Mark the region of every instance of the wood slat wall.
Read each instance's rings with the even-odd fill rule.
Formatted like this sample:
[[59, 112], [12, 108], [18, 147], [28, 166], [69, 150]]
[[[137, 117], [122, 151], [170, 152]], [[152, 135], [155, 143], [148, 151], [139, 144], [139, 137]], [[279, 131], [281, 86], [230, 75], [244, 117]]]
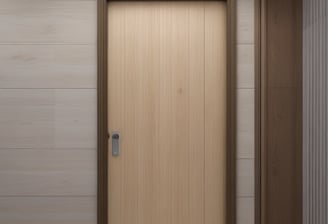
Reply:
[[0, 0], [0, 147], [0, 223], [19, 224], [23, 223], [30, 224], [96, 224], [96, 126], [96, 108], [97, 104], [96, 87], [96, 0]]
[[328, 51], [328, 20], [327, 16], [328, 10], [328, 4], [326, 0], [303, 0], [303, 80], [303, 119], [304, 123], [303, 136], [303, 201], [303, 214], [304, 224], [326, 224], [328, 221], [328, 209], [327, 205], [328, 195], [327, 190], [328, 173], [327, 166], [328, 160], [327, 155], [328, 123], [328, 91], [327, 93], [328, 83], [327, 73], [328, 65], [328, 59], [327, 55]]

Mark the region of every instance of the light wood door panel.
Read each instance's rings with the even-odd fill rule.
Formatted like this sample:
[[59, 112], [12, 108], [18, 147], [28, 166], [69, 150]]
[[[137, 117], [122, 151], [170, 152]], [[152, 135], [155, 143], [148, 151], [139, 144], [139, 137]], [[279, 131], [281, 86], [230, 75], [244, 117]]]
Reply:
[[[225, 217], [226, 115], [226, 6], [224, 2], [110, 2], [108, 10], [108, 119], [109, 132], [117, 131], [121, 133], [120, 146], [120, 153], [118, 157], [109, 156], [109, 223], [118, 224], [131, 224], [135, 223], [150, 224], [201, 224], [225, 224]], [[109, 152], [113, 149], [109, 140]]]
[[222, 3], [218, 2], [207, 2], [205, 6], [205, 92], [205, 154], [205, 166], [204, 170], [205, 176], [205, 224], [209, 224], [224, 223], [226, 211], [225, 208], [226, 202], [225, 200], [226, 196], [225, 192], [226, 180], [226, 113], [227, 110], [226, 105], [227, 80], [226, 75], [227, 74], [226, 67], [226, 10]]

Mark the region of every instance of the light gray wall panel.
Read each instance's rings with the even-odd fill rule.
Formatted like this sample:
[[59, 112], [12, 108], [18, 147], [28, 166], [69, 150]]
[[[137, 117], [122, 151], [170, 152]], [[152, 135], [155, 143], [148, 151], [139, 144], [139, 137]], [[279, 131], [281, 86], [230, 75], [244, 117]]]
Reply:
[[243, 132], [239, 131], [241, 132], [237, 132], [237, 159], [254, 159], [255, 157], [255, 151], [254, 136], [254, 132]]
[[60, 150], [32, 149], [0, 149], [0, 196], [65, 196], [85, 196], [96, 195], [96, 149], [76, 150], [64, 149]]
[[237, 132], [254, 132], [254, 96], [255, 92], [254, 89], [238, 89], [237, 92]]
[[254, 224], [255, 222], [255, 216], [254, 197], [238, 197], [237, 202], [237, 223], [240, 224]]
[[237, 0], [237, 43], [240, 44], [254, 44], [255, 28], [255, 15], [254, 11], [255, 7], [254, 4], [255, 0]]
[[255, 224], [254, 215], [255, 215], [254, 200], [254, 196], [255, 172], [254, 168], [255, 146], [254, 142], [255, 138], [254, 119], [255, 113], [254, 115], [255, 71], [255, 54], [254, 56], [255, 42], [255, 0], [237, 0], [237, 41], [236, 45], [237, 51], [237, 129], [237, 184], [237, 224]]
[[237, 80], [237, 88], [243, 88], [250, 89], [250, 88], [254, 89], [255, 87], [255, 67], [254, 44], [238, 44], [237, 47], [237, 75], [238, 73]]
[[96, 43], [96, 1], [80, 1], [68, 0], [64, 1], [56, 0], [0, 0], [0, 43], [75, 43]]
[[0, 197], [0, 221], [4, 224], [96, 224], [96, 199], [93, 197]]
[[0, 148], [44, 148], [48, 149], [57, 148], [96, 148], [96, 90], [92, 89], [79, 89], [75, 90], [69, 89], [0, 89]]
[[237, 190], [237, 197], [255, 197], [254, 192], [255, 188], [254, 183], [255, 185], [254, 170], [254, 159], [238, 159], [237, 162], [237, 177], [238, 181]]
[[96, 0], [0, 0], [0, 163], [0, 223], [13, 224], [96, 224], [96, 166], [97, 162], [96, 157], [96, 82], [97, 78], [96, 63], [96, 19], [97, 15], [96, 6]]
[[37, 44], [23, 45], [20, 44], [16, 45], [0, 45], [0, 88], [96, 88], [96, 48], [94, 44], [90, 45], [43, 45]]
[[303, 198], [303, 224], [328, 224], [327, 190], [328, 172], [328, 162], [327, 153], [328, 147], [327, 143], [328, 139], [328, 86], [328, 72], [327, 68], [328, 64], [328, 32], [328, 4], [326, 0], [303, 0], [303, 126]]

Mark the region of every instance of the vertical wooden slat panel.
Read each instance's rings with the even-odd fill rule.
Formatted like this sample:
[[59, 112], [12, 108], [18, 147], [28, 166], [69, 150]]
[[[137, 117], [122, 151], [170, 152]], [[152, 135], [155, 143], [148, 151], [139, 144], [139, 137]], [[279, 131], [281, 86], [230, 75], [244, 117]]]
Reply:
[[[225, 223], [226, 206], [225, 202], [226, 188], [226, 162], [221, 158], [226, 158], [226, 140], [225, 127], [227, 115], [226, 112], [221, 110], [222, 105], [226, 105], [226, 85], [227, 81], [225, 64], [226, 59], [221, 52], [226, 52], [226, 45], [227, 41], [224, 33], [226, 22], [226, 6], [224, 3], [210, 2], [206, 2], [205, 7], [205, 220], [204, 224], [217, 223], [221, 224]], [[224, 63], [216, 63], [219, 60]], [[218, 176], [221, 178], [212, 178]]]
[[303, 77], [304, 81], [303, 86], [303, 119], [304, 123], [303, 136], [303, 195], [304, 200], [303, 207], [303, 214], [304, 224], [322, 224], [327, 223], [327, 183], [328, 179], [327, 162], [327, 129], [328, 125], [327, 120], [328, 115], [327, 112], [328, 98], [327, 89], [328, 85], [327, 70], [327, 19], [328, 5], [326, 0], [303, 0], [303, 52]]
[[[189, 175], [189, 186], [191, 186], [189, 192], [189, 198], [190, 202], [189, 205], [190, 219], [189, 224], [198, 224], [204, 222], [204, 217], [205, 209], [204, 203], [199, 203], [200, 201], [204, 201], [204, 182], [199, 183], [199, 179], [204, 179], [205, 174], [203, 169], [205, 164], [205, 155], [204, 151], [200, 151], [199, 149], [205, 146], [205, 128], [204, 124], [205, 118], [205, 112], [204, 107], [199, 107], [202, 101], [205, 97], [205, 75], [204, 71], [205, 57], [205, 52], [204, 47], [205, 41], [205, 37], [204, 33], [198, 31], [205, 29], [205, 12], [204, 8], [205, 2], [194, 3], [195, 6], [190, 8], [189, 13], [189, 47], [190, 51], [189, 58], [190, 63], [189, 93], [189, 125], [189, 134], [190, 142], [189, 146], [190, 148], [189, 161], [192, 171]], [[198, 141], [192, 143], [192, 139], [198, 139]], [[197, 75], [199, 74], [204, 74], [201, 76]]]

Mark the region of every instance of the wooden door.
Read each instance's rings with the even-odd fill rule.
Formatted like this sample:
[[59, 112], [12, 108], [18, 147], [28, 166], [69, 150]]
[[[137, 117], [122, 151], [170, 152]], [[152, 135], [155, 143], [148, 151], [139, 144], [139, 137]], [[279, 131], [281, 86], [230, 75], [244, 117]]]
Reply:
[[109, 2], [108, 15], [108, 105], [109, 133], [120, 132], [119, 142], [120, 150], [119, 156], [112, 156], [112, 137], [109, 141], [109, 224], [225, 224], [226, 164], [226, 74], [226, 2], [152, 2], [119, 2]]

